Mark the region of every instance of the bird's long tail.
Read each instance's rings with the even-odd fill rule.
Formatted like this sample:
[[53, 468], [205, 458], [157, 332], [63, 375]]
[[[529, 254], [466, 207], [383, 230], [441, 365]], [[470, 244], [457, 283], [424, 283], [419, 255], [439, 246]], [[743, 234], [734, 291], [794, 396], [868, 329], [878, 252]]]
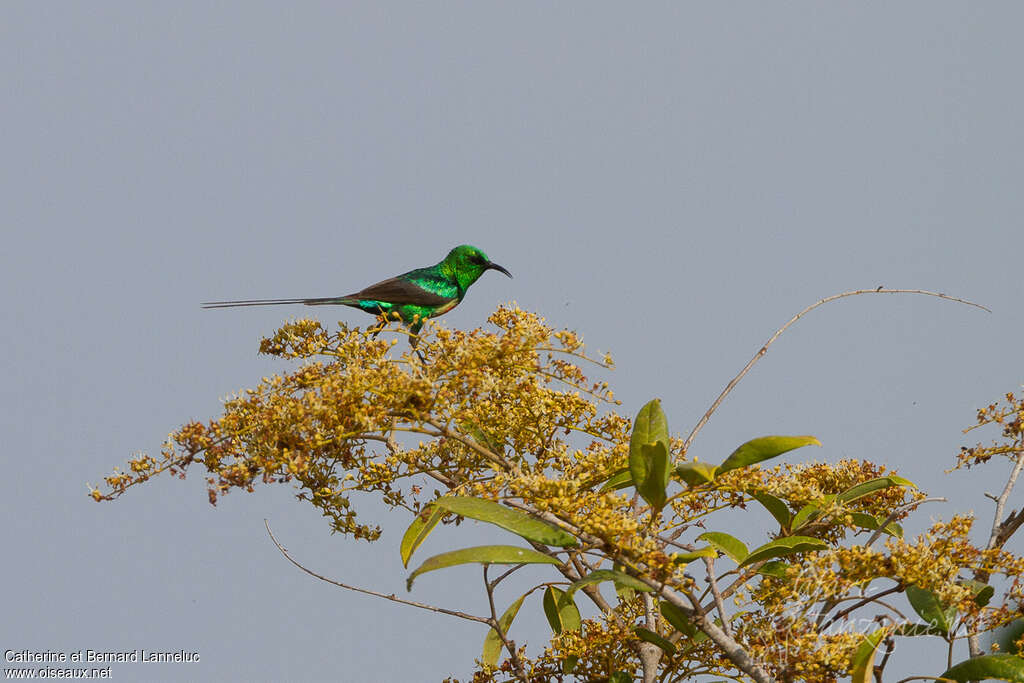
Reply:
[[246, 300], [206, 302], [202, 303], [202, 308], [207, 309], [217, 308], [274, 305], [294, 304], [317, 305], [356, 305], [356, 300], [346, 297], [324, 297], [322, 298], [267, 299], [261, 300]]

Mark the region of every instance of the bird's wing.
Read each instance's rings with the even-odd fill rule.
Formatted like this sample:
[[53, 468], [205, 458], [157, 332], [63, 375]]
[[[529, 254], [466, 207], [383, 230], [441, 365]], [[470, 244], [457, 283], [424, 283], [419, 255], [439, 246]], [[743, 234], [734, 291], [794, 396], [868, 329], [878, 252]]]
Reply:
[[396, 304], [406, 304], [422, 306], [442, 306], [458, 296], [458, 289], [457, 285], [440, 276], [412, 271], [410, 273], [385, 280], [370, 286], [344, 298], [356, 300], [372, 300]]

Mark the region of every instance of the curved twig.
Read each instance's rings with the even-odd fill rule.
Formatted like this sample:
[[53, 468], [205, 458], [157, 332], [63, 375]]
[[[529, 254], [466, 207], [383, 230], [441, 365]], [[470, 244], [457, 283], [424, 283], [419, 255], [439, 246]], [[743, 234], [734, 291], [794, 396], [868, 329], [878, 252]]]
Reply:
[[786, 330], [802, 317], [816, 308], [838, 299], [864, 294], [875, 294], [879, 293], [894, 294], [918, 294], [932, 296], [982, 309], [991, 313], [990, 309], [973, 302], [941, 293], [917, 289], [888, 289], [880, 287], [873, 289], [861, 289], [848, 291], [826, 297], [807, 307], [794, 316], [773, 334], [771, 338], [764, 344], [746, 365], [728, 384], [700, 419], [684, 442], [683, 447], [684, 451], [688, 450], [694, 438], [707, 422], [726, 397], [767, 351], [769, 346]]
[[527, 683], [529, 679], [517, 652], [515, 642], [509, 639], [495, 608], [494, 589], [497, 583], [508, 575], [508, 571], [491, 583], [488, 577], [489, 564], [483, 563], [483, 581], [487, 596], [491, 616], [490, 621], [491, 628], [496, 632], [503, 645], [508, 653], [517, 678]]
[[690, 602], [689, 606], [675, 591], [666, 591], [667, 585], [643, 576], [636, 576], [636, 578], [645, 583], [652, 589], [654, 594], [678, 607], [693, 621], [695, 626], [705, 633], [721, 652], [729, 660], [757, 683], [775, 683], [775, 679], [765, 671], [761, 664], [750, 655], [743, 646], [720, 629], [708, 615], [702, 612], [700, 602], [688, 591], [683, 591]]
[[346, 584], [323, 576], [307, 568], [290, 556], [288, 552], [278, 541], [271, 530], [268, 522], [265, 518], [265, 526], [271, 539], [277, 548], [287, 560], [304, 572], [327, 583], [343, 588], [426, 610], [457, 617], [467, 620], [482, 623], [490, 626], [492, 621], [490, 618], [481, 617], [458, 611], [402, 599], [393, 594], [387, 594]]
[[946, 498], [942, 497], [929, 497], [914, 501], [898, 507], [894, 509], [864, 545], [865, 548], [870, 547], [884, 532], [888, 525], [896, 519], [903, 511], [915, 509], [919, 505], [929, 502], [948, 502]]
[[[858, 609], [872, 603], [883, 596], [904, 591], [906, 589], [900, 584], [871, 596], [867, 596], [861, 599], [856, 596], [852, 596], [836, 600], [833, 606], [837, 606], [843, 600], [859, 600], [855, 604], [833, 615], [828, 621], [823, 624], [822, 623], [827, 616], [827, 612], [823, 613], [816, 627], [819, 632], [830, 627], [834, 623], [839, 620], [844, 618]], [[893, 610], [898, 614], [905, 619], [898, 610]]]
[[1019, 448], [1013, 469], [1001, 494], [998, 498], [992, 497], [996, 504], [995, 512], [989, 540], [987, 545], [987, 549], [1001, 548], [1009, 538], [1024, 521], [1024, 515], [1021, 511], [1013, 512], [1003, 521], [1003, 515], [1006, 503], [1024, 466], [1024, 448]]
[[703, 559], [706, 567], [709, 585], [711, 591], [714, 599], [714, 603], [720, 615], [722, 622], [722, 629], [731, 639], [733, 636], [729, 621], [729, 617], [725, 609], [723, 597], [718, 587], [714, 571], [714, 562], [715, 558], [705, 557]]

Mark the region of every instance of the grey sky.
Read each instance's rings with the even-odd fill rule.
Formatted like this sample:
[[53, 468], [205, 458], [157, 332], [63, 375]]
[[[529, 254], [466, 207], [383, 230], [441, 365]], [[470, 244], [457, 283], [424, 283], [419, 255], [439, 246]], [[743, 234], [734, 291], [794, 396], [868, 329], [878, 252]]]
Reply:
[[[4, 353], [2, 513], [6, 521], [0, 649], [197, 650], [199, 664], [114, 666], [115, 680], [431, 680], [468, 675], [484, 634], [481, 628], [334, 589], [300, 574], [276, 553], [261, 524], [266, 517], [295, 556], [325, 574], [384, 591], [405, 592], [394, 529], [372, 546], [330, 536], [327, 524], [281, 485], [207, 504], [202, 476], [155, 481], [112, 504], [94, 505], [85, 489], [137, 451], [156, 452], [164, 436], [187, 419], [215, 416], [221, 398], [283, 367], [255, 354], [259, 337], [306, 308], [200, 311], [201, 300], [336, 295], [440, 258], [454, 244], [475, 243], [516, 277], [485, 277], [443, 322], [468, 329], [508, 299], [584, 334], [591, 348], [612, 351], [619, 367], [609, 378], [628, 415], [653, 396], [661, 396], [673, 430], [684, 433], [771, 332], [805, 304], [847, 288], [881, 286], [932, 288], [985, 303], [993, 314], [924, 297], [860, 297], [819, 310], [791, 331], [735, 392], [696, 442], [694, 452], [713, 460], [748, 438], [767, 433], [814, 433], [825, 448], [789, 458], [870, 458], [891, 466], [952, 503], [923, 510], [907, 528], [916, 532], [933, 516], [976, 508], [987, 527], [997, 470], [945, 475], [976, 408], [1021, 385], [1024, 111], [1020, 85], [1024, 6], [1014, 2], [929, 3], [272, 3], [5, 2], [0, 7], [0, 163]], [[420, 578], [413, 599], [472, 607], [480, 605], [473, 570]], [[525, 606], [513, 635], [537, 648], [548, 634], [537, 602]], [[486, 531], [465, 527], [433, 535], [424, 553], [480, 542]], [[312, 310], [323, 321], [368, 322], [358, 311]]]

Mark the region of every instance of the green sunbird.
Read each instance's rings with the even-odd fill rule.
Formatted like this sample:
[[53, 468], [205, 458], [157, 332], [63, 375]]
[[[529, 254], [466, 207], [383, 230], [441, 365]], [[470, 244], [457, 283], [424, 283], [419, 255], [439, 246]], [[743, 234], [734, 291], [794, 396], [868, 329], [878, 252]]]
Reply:
[[468, 288], [487, 270], [496, 270], [512, 278], [508, 270], [492, 261], [478, 248], [468, 245], [454, 247], [443, 260], [435, 265], [416, 269], [369, 286], [353, 294], [337, 297], [250, 300], [206, 302], [201, 305], [205, 308], [214, 308], [290, 304], [323, 305], [347, 305], [378, 316], [382, 321], [375, 331], [379, 332], [388, 320], [399, 320], [409, 328], [414, 347], [417, 335], [425, 320], [448, 312], [462, 301]]

